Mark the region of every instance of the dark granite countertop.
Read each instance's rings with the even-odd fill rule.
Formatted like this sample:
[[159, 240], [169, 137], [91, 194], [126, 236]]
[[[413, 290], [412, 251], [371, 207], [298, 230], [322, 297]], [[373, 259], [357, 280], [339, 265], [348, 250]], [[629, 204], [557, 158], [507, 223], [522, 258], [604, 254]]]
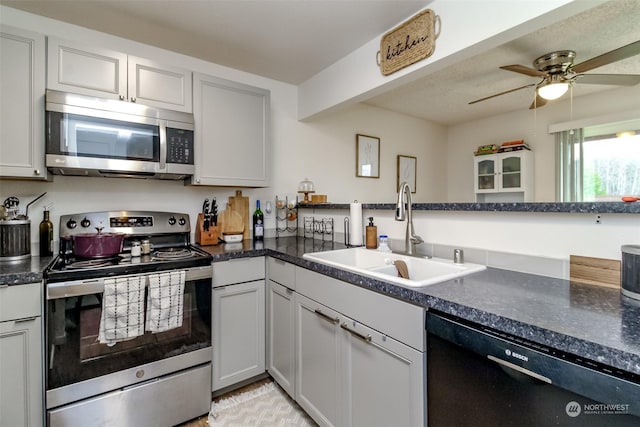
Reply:
[[[411, 289], [359, 275], [313, 262], [301, 257], [305, 253], [344, 248], [344, 244], [302, 238], [288, 237], [277, 239], [266, 239], [264, 243], [245, 241], [241, 243], [201, 247], [213, 256], [214, 262], [236, 258], [269, 255], [308, 269], [411, 303], [457, 316], [466, 320], [526, 339], [618, 369], [640, 375], [640, 302], [622, 296], [618, 290], [572, 282], [548, 277], [491, 268], [468, 276], [429, 286]], [[51, 259], [34, 258], [18, 264], [1, 265], [0, 284], [32, 283], [42, 280], [42, 272]]]
[[[614, 202], [567, 202], [563, 203], [551, 202], [485, 203], [459, 203], [412, 203], [412, 210], [417, 211], [469, 211], [474, 212], [478, 211], [499, 212], [558, 213], [601, 213], [634, 214], [640, 213], [640, 203]], [[298, 208], [313, 209], [349, 209], [350, 204], [332, 203], [300, 203]], [[394, 211], [396, 207], [395, 203], [363, 203], [363, 209], [380, 210], [389, 210]]]
[[8, 262], [0, 262], [0, 285], [17, 285], [41, 282], [43, 279], [43, 272], [48, 265], [53, 259], [53, 257], [41, 257], [33, 256], [25, 260]]

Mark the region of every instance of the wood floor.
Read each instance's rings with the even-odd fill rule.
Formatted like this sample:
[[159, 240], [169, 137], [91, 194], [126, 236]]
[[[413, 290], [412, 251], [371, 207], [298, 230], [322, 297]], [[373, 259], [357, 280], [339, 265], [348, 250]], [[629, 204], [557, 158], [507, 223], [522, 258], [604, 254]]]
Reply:
[[[216, 402], [220, 400], [240, 394], [244, 392], [252, 390], [257, 388], [273, 380], [269, 378], [260, 380], [238, 389], [217, 397], [212, 400]], [[208, 420], [208, 413], [196, 419], [190, 421], [186, 423], [181, 424], [177, 427], [209, 427]]]

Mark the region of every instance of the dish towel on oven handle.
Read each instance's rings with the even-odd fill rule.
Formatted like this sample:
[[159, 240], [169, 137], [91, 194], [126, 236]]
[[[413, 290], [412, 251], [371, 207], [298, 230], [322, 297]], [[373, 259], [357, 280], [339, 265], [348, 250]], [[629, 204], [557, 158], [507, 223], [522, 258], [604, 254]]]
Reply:
[[186, 271], [174, 271], [170, 272], [157, 274], [152, 274], [148, 276], [149, 281], [147, 302], [146, 323], [146, 330], [156, 333], [165, 331], [182, 326], [183, 318], [183, 310], [185, 277]]
[[117, 342], [127, 340], [144, 334], [144, 301], [146, 276], [136, 276], [132, 277], [105, 279], [98, 341], [104, 344], [113, 345]]

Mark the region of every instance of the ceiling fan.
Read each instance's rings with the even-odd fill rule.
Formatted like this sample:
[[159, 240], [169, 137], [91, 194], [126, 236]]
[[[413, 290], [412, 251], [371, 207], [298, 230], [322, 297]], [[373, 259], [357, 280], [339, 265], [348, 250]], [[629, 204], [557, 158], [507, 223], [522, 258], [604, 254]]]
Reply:
[[574, 65], [575, 52], [570, 50], [556, 51], [541, 56], [533, 62], [534, 68], [518, 65], [510, 65], [499, 67], [502, 69], [515, 72], [529, 76], [542, 78], [540, 82], [526, 85], [469, 102], [469, 104], [473, 104], [516, 91], [535, 86], [536, 90], [536, 98], [531, 105], [530, 109], [544, 106], [548, 100], [558, 99], [567, 92], [569, 86], [577, 82], [587, 84], [612, 85], [632, 86], [640, 83], [640, 75], [606, 74], [583, 74], [584, 72], [636, 55], [640, 54], [640, 40]]

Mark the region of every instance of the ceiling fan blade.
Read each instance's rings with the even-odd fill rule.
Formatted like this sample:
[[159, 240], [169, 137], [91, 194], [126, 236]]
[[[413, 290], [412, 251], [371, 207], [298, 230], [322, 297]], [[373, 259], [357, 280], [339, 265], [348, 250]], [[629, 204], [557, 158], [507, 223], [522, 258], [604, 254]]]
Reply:
[[627, 45], [603, 54], [580, 63], [571, 67], [572, 71], [575, 73], [580, 73], [624, 59], [636, 55], [640, 54], [640, 40]]
[[609, 85], [632, 86], [640, 83], [640, 75], [631, 75], [599, 74], [581, 74], [576, 77], [579, 83], [590, 84]]
[[501, 69], [507, 70], [534, 77], [545, 77], [546, 73], [525, 66], [519, 65], [509, 65], [505, 66], [498, 67]]
[[536, 93], [536, 97], [534, 101], [530, 106], [529, 109], [534, 109], [542, 107], [547, 104], [548, 101], [545, 99], [541, 97]]
[[486, 97], [472, 101], [468, 103], [469, 105], [484, 101], [489, 99], [503, 95], [520, 90], [526, 88], [531, 87], [537, 85], [534, 83], [530, 84], [513, 89], [509, 90], [499, 93]]

